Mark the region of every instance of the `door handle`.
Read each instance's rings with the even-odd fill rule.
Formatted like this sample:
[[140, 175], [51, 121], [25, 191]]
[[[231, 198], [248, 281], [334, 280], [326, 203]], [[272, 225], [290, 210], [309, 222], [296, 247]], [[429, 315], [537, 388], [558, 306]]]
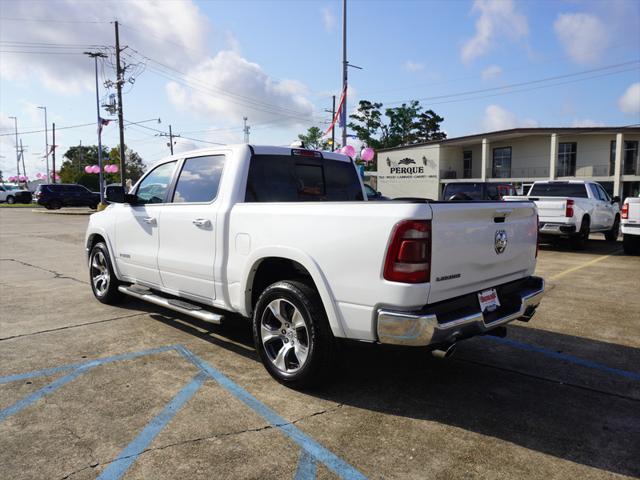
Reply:
[[191, 222], [195, 225], [195, 226], [204, 228], [208, 228], [212, 225], [211, 224], [210, 220], [206, 219], [203, 219], [199, 218], [201, 219], [196, 219]]
[[156, 218], [152, 217], [144, 217], [143, 219], [145, 223], [152, 225], [156, 225], [157, 221], [156, 222]]

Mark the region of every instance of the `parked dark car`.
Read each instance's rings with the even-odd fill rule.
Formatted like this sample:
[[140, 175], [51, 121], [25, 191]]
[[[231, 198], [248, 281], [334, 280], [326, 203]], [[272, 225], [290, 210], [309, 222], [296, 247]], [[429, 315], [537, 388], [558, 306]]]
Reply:
[[365, 183], [364, 186], [368, 201], [381, 200], [389, 200], [389, 198], [384, 196], [379, 192], [369, 185]]
[[445, 201], [478, 200], [501, 200], [505, 196], [513, 196], [518, 195], [512, 183], [476, 182], [461, 182], [459, 183], [449, 183], [445, 186], [442, 197]]
[[99, 203], [100, 199], [99, 193], [93, 192], [81, 185], [75, 184], [43, 184], [38, 186], [35, 192], [35, 197], [36, 203], [43, 206], [48, 209], [59, 209], [62, 207], [77, 207], [84, 206], [96, 209]]

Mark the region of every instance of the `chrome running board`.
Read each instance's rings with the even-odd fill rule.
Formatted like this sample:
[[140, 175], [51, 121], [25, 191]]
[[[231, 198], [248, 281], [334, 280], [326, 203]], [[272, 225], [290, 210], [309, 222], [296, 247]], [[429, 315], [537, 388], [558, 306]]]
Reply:
[[223, 316], [205, 309], [198, 305], [182, 300], [170, 298], [166, 298], [159, 295], [146, 288], [135, 285], [129, 286], [119, 286], [118, 290], [125, 294], [139, 299], [198, 319], [204, 321], [216, 324], [222, 324]]

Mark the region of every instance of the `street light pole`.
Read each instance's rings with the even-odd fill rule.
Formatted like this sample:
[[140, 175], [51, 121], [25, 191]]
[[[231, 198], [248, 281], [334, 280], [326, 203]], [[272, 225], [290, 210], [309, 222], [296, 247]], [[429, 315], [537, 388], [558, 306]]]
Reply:
[[49, 176], [49, 155], [48, 136], [47, 113], [47, 107], [45, 106], [39, 106], [36, 108], [44, 110], [45, 130], [45, 148], [46, 170], [46, 174], [47, 182], [50, 177]]
[[348, 70], [347, 49], [347, 0], [343, 0], [343, 72], [343, 81], [344, 99], [342, 104], [341, 117], [343, 118], [342, 137], [342, 147], [346, 146], [347, 142], [347, 101]]
[[19, 151], [18, 136], [17, 117], [13, 116], [8, 117], [13, 120], [14, 118], [15, 128], [15, 136], [16, 154], [17, 174], [19, 177], [20, 173], [20, 160]]
[[102, 156], [101, 134], [102, 124], [100, 114], [99, 94], [98, 73], [98, 66], [97, 64], [98, 58], [106, 58], [105, 54], [98, 52], [84, 52], [85, 54], [94, 59], [95, 69], [96, 102], [97, 114], [98, 144], [98, 155], [99, 177], [99, 185], [100, 203], [104, 205], [104, 180]]

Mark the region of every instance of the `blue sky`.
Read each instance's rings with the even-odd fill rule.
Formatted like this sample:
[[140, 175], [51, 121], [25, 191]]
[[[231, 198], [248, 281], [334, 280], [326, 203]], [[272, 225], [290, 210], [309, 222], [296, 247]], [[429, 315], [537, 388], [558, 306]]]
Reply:
[[[15, 158], [12, 115], [18, 117], [19, 132], [42, 129], [42, 111], [34, 107], [46, 104], [50, 119], [60, 127], [95, 121], [93, 63], [81, 53], [92, 45], [113, 45], [113, 18], [122, 22], [121, 42], [129, 47], [125, 59], [145, 67], [125, 96], [125, 118], [132, 122], [161, 117], [162, 123], [146, 123], [126, 128], [126, 143], [151, 163], [169, 152], [165, 140], [154, 135], [172, 124], [174, 132], [197, 140], [180, 139], [179, 150], [209, 145], [202, 141], [228, 143], [242, 141], [242, 116], [249, 116], [252, 143], [287, 144], [310, 125], [325, 126], [333, 94], [339, 94], [341, 77], [341, 1], [267, 1], [201, 2], [165, 0], [161, 2], [24, 0], [0, 3], [0, 168], [14, 174]], [[392, 105], [415, 98], [444, 117], [443, 129], [451, 136], [519, 126], [573, 126], [640, 124], [640, 1], [521, 1], [497, 0], [453, 1], [348, 1], [349, 60], [364, 70], [350, 70], [349, 110], [353, 110], [360, 98]], [[28, 150], [25, 157], [29, 174], [43, 170], [44, 133], [20, 135]], [[95, 126], [58, 131], [59, 158], [69, 145], [97, 143]], [[106, 126], [102, 141], [111, 147], [117, 143], [117, 126]], [[107, 64], [101, 79], [115, 78]]]

